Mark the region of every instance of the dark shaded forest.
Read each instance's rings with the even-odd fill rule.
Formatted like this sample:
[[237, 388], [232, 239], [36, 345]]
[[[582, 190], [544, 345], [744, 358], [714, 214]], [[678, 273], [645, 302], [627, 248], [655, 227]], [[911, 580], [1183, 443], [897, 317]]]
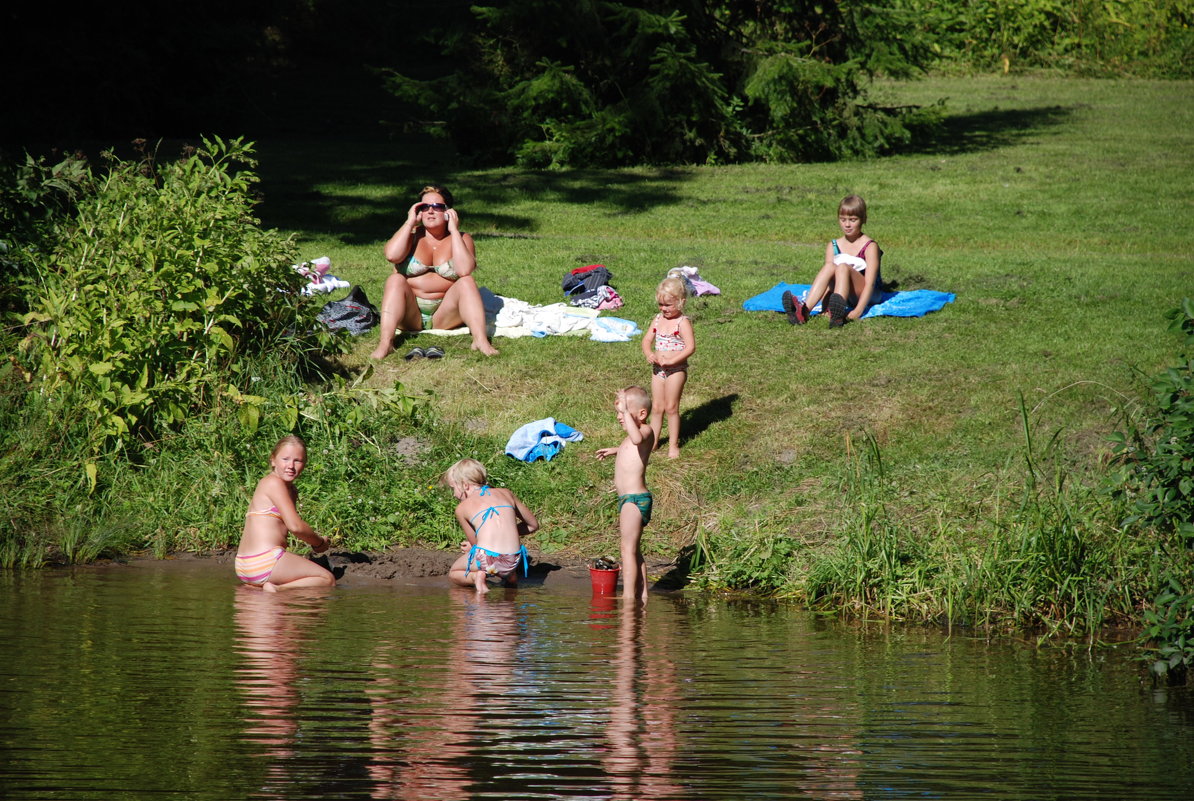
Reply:
[[[419, 41], [428, 6], [403, 0], [326, 3], [285, 0], [240, 3], [233, 0], [195, 0], [189, 4], [141, 3], [87, 4], [69, 12], [50, 4], [16, 3], [0, 13], [6, 32], [8, 65], [0, 89], [0, 106], [5, 110], [0, 143], [9, 148], [73, 147], [80, 142], [95, 140], [122, 142], [133, 138], [192, 137], [202, 134], [258, 137], [271, 134], [378, 133], [404, 116], [400, 102], [385, 90], [375, 67], [401, 68], [418, 75], [444, 68], [434, 47]], [[434, 14], [468, 20], [468, 3], [449, 0], [435, 4]]]
[[874, 156], [935, 142], [942, 132], [938, 105], [885, 107], [869, 98], [874, 77], [911, 78], [942, 65], [985, 72], [1041, 69], [1110, 77], [1187, 77], [1194, 48], [1194, 11], [1188, 0], [1125, 0], [1113, 5], [1090, 0], [887, 0], [476, 0], [421, 4], [403, 0], [271, 0], [264, 2], [198, 0], [187, 5], [143, 4], [92, 5], [66, 13], [48, 5], [21, 4], [0, 13], [10, 49], [0, 102], [6, 114], [0, 140], [8, 152], [168, 138], [299, 136], [382, 136], [397, 132], [441, 136], [471, 165], [514, 164], [529, 168], [818, 161]]

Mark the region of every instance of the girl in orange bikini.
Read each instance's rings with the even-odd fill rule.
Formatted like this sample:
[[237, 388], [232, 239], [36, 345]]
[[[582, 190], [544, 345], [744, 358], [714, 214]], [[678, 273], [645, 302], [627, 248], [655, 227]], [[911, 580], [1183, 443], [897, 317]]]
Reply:
[[298, 493], [293, 483], [303, 471], [306, 461], [306, 447], [302, 438], [291, 435], [282, 438], [275, 446], [270, 458], [271, 472], [260, 480], [253, 495], [235, 560], [235, 571], [241, 581], [269, 592], [300, 587], [332, 587], [336, 581], [330, 572], [314, 562], [285, 550], [288, 533], [309, 544], [315, 553], [324, 552], [330, 545], [328, 538], [317, 534], [299, 515], [296, 506]]

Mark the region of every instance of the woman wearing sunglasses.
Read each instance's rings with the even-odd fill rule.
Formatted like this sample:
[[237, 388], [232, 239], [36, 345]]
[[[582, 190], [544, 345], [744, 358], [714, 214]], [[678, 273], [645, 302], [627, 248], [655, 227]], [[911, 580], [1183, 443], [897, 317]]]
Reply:
[[467, 326], [472, 337], [472, 348], [488, 355], [498, 354], [487, 337], [485, 313], [475, 277], [475, 245], [470, 235], [461, 232], [451, 193], [443, 186], [425, 186], [420, 193], [420, 200], [410, 206], [405, 223], [391, 236], [384, 249], [385, 257], [396, 266], [385, 282], [381, 305], [380, 342], [372, 357], [379, 360], [393, 351], [393, 339], [396, 331], [419, 331], [429, 327], [446, 329]]

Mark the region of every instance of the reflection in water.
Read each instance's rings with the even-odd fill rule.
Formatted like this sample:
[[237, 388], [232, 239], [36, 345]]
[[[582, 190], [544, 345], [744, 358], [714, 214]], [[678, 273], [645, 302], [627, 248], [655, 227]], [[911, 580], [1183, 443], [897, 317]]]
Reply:
[[237, 648], [243, 660], [235, 669], [235, 681], [244, 699], [245, 716], [243, 733], [246, 739], [263, 746], [263, 753], [267, 757], [265, 797], [286, 798], [282, 788], [287, 781], [286, 761], [294, 755], [294, 743], [300, 720], [297, 662], [312, 612], [323, 608], [319, 598], [308, 598], [301, 590], [285, 596], [242, 585], [235, 589], [234, 599]]
[[428, 799], [574, 800], [926, 798], [979, 800], [1049, 797], [1105, 801], [1194, 797], [1194, 702], [1186, 687], [1150, 693], [1129, 653], [1102, 651], [1089, 657], [931, 633], [842, 627], [781, 603], [660, 596], [645, 614], [634, 606], [529, 587], [477, 597], [469, 591], [344, 587], [316, 598], [232, 588], [224, 570], [211, 579], [170, 566], [10, 575], [0, 572], [0, 602], [10, 613], [0, 620], [0, 797], [8, 801], [87, 801], [104, 798]]
[[679, 797], [681, 789], [672, 780], [676, 749], [676, 713], [679, 702], [675, 663], [667, 653], [648, 654], [642, 634], [644, 610], [640, 604], [624, 600], [621, 608], [616, 653], [613, 658], [615, 670], [609, 723], [606, 729], [609, 748], [603, 765], [613, 792], [612, 798], [625, 800]]
[[[521, 638], [515, 589], [490, 593], [450, 592], [451, 616], [445, 678], [439, 689], [413, 697], [402, 692], [401, 667], [393, 661], [394, 647], [383, 645], [373, 663], [376, 675], [370, 695], [373, 710], [370, 728], [374, 757], [368, 772], [374, 783], [373, 799], [460, 799], [470, 797], [469, 787], [497, 767], [476, 758], [470, 743], [476, 740], [479, 721], [497, 716], [513, 715], [514, 665]], [[394, 755], [396, 743], [405, 740], [401, 760]]]

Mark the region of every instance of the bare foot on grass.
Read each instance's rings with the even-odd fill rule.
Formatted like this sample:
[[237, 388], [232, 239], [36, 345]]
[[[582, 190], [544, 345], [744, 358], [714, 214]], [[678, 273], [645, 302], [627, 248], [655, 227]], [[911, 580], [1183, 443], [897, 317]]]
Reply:
[[498, 355], [499, 351], [489, 342], [478, 342], [474, 341], [471, 347], [473, 350], [477, 350], [488, 356]]

